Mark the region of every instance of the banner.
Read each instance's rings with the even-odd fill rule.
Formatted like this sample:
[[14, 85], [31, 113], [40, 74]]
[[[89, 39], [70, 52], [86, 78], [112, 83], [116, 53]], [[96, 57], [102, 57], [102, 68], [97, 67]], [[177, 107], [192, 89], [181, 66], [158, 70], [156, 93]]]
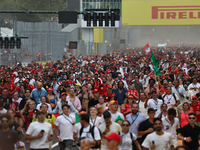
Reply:
[[200, 0], [122, 0], [122, 25], [199, 25], [200, 23]]

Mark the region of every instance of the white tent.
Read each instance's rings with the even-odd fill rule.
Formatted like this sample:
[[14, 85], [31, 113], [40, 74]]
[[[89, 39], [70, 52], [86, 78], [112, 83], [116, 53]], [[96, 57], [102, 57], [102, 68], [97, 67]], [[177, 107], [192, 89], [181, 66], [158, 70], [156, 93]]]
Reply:
[[0, 36], [3, 37], [12, 37], [13, 35], [13, 29], [9, 29], [9, 28], [2, 27], [1, 30], [1, 35]]

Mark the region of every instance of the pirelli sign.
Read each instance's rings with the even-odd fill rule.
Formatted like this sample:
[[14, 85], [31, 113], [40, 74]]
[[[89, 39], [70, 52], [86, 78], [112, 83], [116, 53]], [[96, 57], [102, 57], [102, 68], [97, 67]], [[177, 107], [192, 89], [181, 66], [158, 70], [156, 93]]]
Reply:
[[200, 0], [181, 0], [183, 1], [177, 0], [162, 0], [158, 1], [152, 0], [123, 0], [122, 3], [122, 25], [200, 25]]

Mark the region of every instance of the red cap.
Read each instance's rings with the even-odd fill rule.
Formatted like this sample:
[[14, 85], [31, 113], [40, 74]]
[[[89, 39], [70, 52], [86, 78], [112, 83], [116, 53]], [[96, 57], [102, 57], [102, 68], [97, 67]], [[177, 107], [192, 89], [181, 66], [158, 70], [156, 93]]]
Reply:
[[50, 87], [46, 90], [49, 91], [53, 91], [55, 90], [51, 87]]
[[129, 75], [129, 73], [124, 73], [124, 76]]
[[133, 99], [135, 98], [131, 95], [130, 96], [129, 94], [128, 99], [132, 98]]
[[64, 95], [66, 95], [65, 91], [64, 93], [63, 91], [60, 96], [61, 97]]
[[82, 111], [78, 114], [80, 115], [83, 114], [87, 114], [87, 112], [86, 111]]
[[197, 96], [195, 94], [193, 97], [192, 95], [192, 99], [197, 99]]
[[187, 74], [182, 75], [185, 76], [187, 76]]
[[94, 75], [98, 75], [100, 73], [96, 72], [95, 71]]
[[94, 89], [92, 92], [92, 93], [96, 93], [99, 92], [98, 89]]
[[112, 89], [113, 88], [112, 85], [107, 85], [109, 86], [107, 87]]
[[109, 135], [108, 136], [104, 136], [105, 139], [110, 140], [114, 140], [118, 142], [121, 142], [121, 138], [120, 138], [119, 134], [112, 132], [114, 133], [112, 133]]
[[86, 84], [82, 85], [87, 88], [88, 88], [88, 85]]

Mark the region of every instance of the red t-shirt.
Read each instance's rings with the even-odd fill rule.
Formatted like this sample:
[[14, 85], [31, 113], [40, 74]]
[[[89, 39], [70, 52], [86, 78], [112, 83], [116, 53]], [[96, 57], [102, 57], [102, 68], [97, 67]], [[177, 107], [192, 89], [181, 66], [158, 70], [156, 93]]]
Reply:
[[31, 112], [28, 113], [28, 115], [24, 115], [24, 118], [26, 122], [26, 130], [27, 130], [29, 126], [32, 121], [30, 122], [28, 119], [34, 116], [32, 115], [34, 114], [32, 110]]
[[[130, 90], [129, 88], [128, 93], [128, 95], [134, 95], [138, 97], [139, 97], [138, 91], [134, 89], [135, 90]], [[135, 97], [134, 98], [135, 100]]]
[[[198, 122], [200, 122], [200, 104], [198, 102], [195, 106], [192, 102], [191, 105], [191, 111], [195, 113], [196, 113], [197, 121]], [[197, 114], [198, 111], [199, 114]]]
[[[127, 104], [123, 105], [123, 107], [121, 109], [121, 113], [123, 113], [132, 108], [131, 107], [129, 104]], [[125, 119], [126, 119], [126, 115], [130, 114], [131, 112], [124, 114]]]
[[163, 94], [166, 94], [166, 89], [163, 87], [159, 90], [162, 91]]
[[107, 82], [106, 85], [102, 84], [101, 85], [99, 88], [99, 94], [102, 95], [107, 91], [107, 84], [108, 86]]
[[[11, 84], [6, 83], [5, 82], [4, 87], [7, 87], [9, 90], [9, 92], [14, 92], [16, 88], [16, 85], [12, 82], [9, 83]], [[13, 94], [8, 94], [9, 97], [13, 97]]]

